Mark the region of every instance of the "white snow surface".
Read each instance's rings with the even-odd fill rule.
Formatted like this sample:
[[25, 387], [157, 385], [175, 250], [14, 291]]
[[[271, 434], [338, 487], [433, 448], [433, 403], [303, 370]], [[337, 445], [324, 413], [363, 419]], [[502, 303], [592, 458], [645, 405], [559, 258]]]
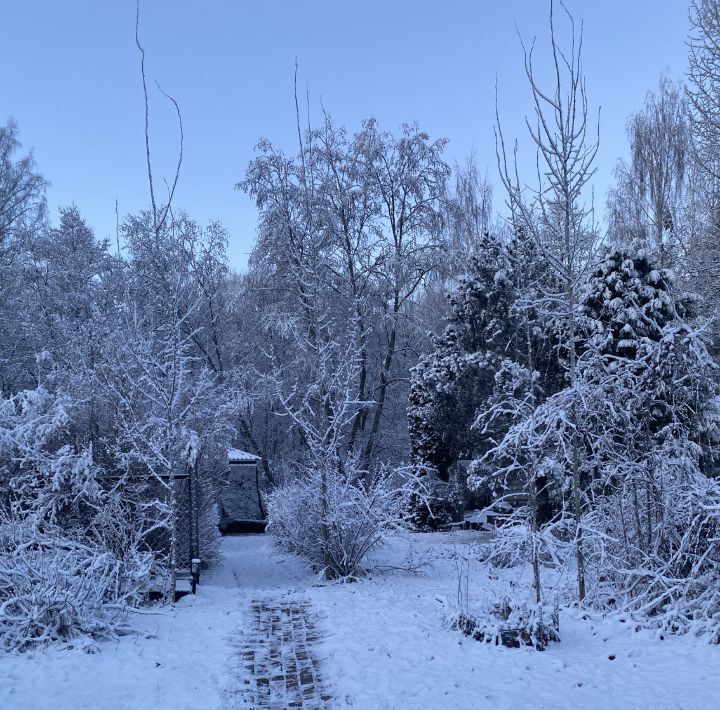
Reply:
[[228, 461], [231, 463], [240, 463], [261, 461], [261, 457], [256, 455], [239, 449], [232, 448], [228, 450]]
[[[251, 599], [295, 595], [312, 601], [323, 636], [317, 653], [323, 665], [323, 673], [338, 708], [430, 710], [483, 708], [689, 710], [717, 707], [720, 700], [720, 648], [693, 637], [660, 637], [647, 631], [636, 632], [631, 619], [608, 618], [567, 608], [561, 612], [561, 643], [551, 644], [545, 652], [483, 645], [447, 628], [442, 607], [456, 599], [458, 561], [482, 535], [472, 531], [401, 537], [375, 556], [381, 567], [359, 583], [320, 583], [301, 561], [278, 553], [269, 536], [233, 536], [223, 539], [224, 562], [215, 570], [204, 574], [197, 596], [180, 599], [174, 610], [167, 608], [134, 617], [137, 634], [99, 644], [100, 651], [89, 655], [81, 649], [50, 648], [33, 654], [0, 656], [0, 707], [16, 710], [170, 710], [229, 710], [239, 707], [237, 697], [222, 692], [242, 684], [242, 670], [236, 656], [249, 618], [248, 609]], [[526, 574], [512, 569], [492, 580], [470, 567], [470, 600], [504, 594], [512, 581], [516, 590], [523, 585]], [[391, 568], [403, 565], [407, 555], [426, 564], [419, 574]]]

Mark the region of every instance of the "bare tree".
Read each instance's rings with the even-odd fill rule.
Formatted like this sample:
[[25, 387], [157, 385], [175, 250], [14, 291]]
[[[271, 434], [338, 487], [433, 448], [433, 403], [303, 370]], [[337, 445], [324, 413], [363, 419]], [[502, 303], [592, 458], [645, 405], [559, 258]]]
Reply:
[[720, 177], [720, 2], [716, 0], [691, 0], [690, 7], [691, 32], [688, 40], [689, 50], [689, 82], [688, 97], [695, 155], [710, 179], [715, 185]]
[[31, 153], [15, 160], [14, 155], [21, 147], [17, 137], [17, 125], [11, 121], [4, 126], [0, 126], [0, 259], [8, 253], [12, 245], [21, 236], [23, 229], [35, 227], [45, 214], [44, 192], [47, 184], [43, 177], [36, 172], [35, 163]]
[[684, 88], [663, 76], [656, 91], [647, 94], [643, 108], [628, 119], [627, 129], [631, 152], [629, 163], [620, 160], [616, 170], [618, 186], [609, 193], [610, 232], [617, 237], [639, 238], [650, 245], [661, 268], [669, 266], [681, 247], [677, 224], [680, 202], [683, 196], [687, 166], [690, 150], [690, 137]]
[[[576, 326], [579, 285], [594, 257], [597, 239], [592, 210], [585, 202], [586, 189], [596, 169], [594, 165], [599, 143], [598, 135], [590, 132], [588, 102], [581, 58], [583, 35], [564, 5], [560, 3], [571, 29], [569, 50], [562, 50], [556, 36], [555, 3], [550, 1], [550, 43], [553, 72], [553, 82], [549, 91], [543, 88], [536, 75], [534, 60], [534, 43], [528, 49], [523, 42], [525, 69], [534, 105], [534, 116], [526, 120], [528, 131], [537, 152], [537, 185], [531, 188], [520, 181], [516, 145], [513, 165], [509, 162], [498, 111], [496, 134], [497, 156], [501, 179], [505, 188], [513, 223], [530, 234], [555, 273], [562, 287], [558, 293], [546, 292], [542, 297], [543, 305], [558, 316], [565, 332], [566, 368], [571, 391], [576, 391], [577, 379], [576, 344]], [[569, 412], [570, 417], [572, 502], [576, 533], [575, 538], [579, 599], [585, 596], [585, 562], [582, 538], [582, 517], [583, 513], [581, 443], [577, 430], [576, 403], [574, 397]]]
[[140, 0], [136, 0], [136, 11], [135, 42], [141, 57], [140, 65], [144, 100], [144, 114], [145, 124], [144, 129], [145, 143], [146, 165], [154, 231], [159, 235], [165, 226], [168, 218], [171, 214], [173, 197], [179, 180], [183, 157], [183, 149], [184, 137], [182, 117], [179, 105], [175, 99], [164, 91], [157, 81], [156, 85], [158, 89], [173, 105], [177, 114], [179, 129], [179, 144], [178, 159], [172, 183], [168, 185], [168, 194], [166, 202], [158, 204], [156, 197], [152, 166], [150, 138], [149, 103], [145, 65], [145, 51], [140, 41], [139, 35], [140, 21]]

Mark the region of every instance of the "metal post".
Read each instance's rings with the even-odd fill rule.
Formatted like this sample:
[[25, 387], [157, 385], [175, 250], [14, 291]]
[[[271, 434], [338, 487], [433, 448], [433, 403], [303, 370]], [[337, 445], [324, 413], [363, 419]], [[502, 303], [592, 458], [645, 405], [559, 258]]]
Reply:
[[197, 558], [193, 558], [191, 561], [191, 570], [192, 580], [191, 584], [192, 594], [195, 594], [197, 585], [199, 582], [200, 574], [201, 560]]
[[199, 485], [197, 462], [193, 467], [190, 473], [191, 484], [193, 491], [193, 504], [190, 511], [191, 537], [193, 548], [191, 552], [191, 558], [195, 559], [200, 557], [200, 544], [199, 521], [199, 511], [201, 503], [201, 493]]

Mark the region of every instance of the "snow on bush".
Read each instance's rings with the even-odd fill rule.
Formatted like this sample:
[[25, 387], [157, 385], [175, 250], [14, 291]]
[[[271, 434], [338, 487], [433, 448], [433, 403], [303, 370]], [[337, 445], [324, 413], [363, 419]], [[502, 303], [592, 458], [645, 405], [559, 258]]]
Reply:
[[642, 625], [668, 632], [705, 635], [710, 642], [720, 643], [720, 483], [692, 470], [681, 481], [676, 481], [678, 462], [673, 462], [673, 477], [658, 477], [655, 481], [657, 498], [650, 515], [639, 517], [634, 514], [633, 497], [647, 493], [638, 486], [606, 496], [588, 516], [585, 522], [594, 584], [590, 588], [588, 601], [601, 608], [630, 612]]
[[[495, 520], [496, 533], [489, 541], [478, 546], [477, 555], [480, 560], [494, 567], [503, 568], [532, 564], [534, 558], [545, 568], [562, 569], [572, 562], [574, 532], [572, 521], [565, 518], [557, 517], [549, 523], [534, 531], [530, 522], [531, 514], [527, 506], [523, 506], [497, 516]], [[492, 514], [498, 506], [492, 506], [487, 509]]]
[[136, 556], [132, 561], [123, 561], [111, 552], [67, 537], [61, 530], [50, 528], [40, 531], [27, 524], [7, 520], [0, 524], [0, 649], [7, 651], [23, 651], [54, 641], [69, 641], [78, 637], [111, 638], [127, 631], [126, 608], [142, 601], [142, 580], [148, 576], [152, 563], [152, 555]]
[[[615, 487], [596, 497], [593, 506], [583, 518], [582, 527], [586, 555], [588, 590], [584, 603], [603, 611], [630, 614], [638, 625], [664, 632], [702, 636], [712, 643], [720, 643], [720, 482], [699, 472], [691, 459], [676, 458], [666, 451], [664, 461], [656, 460], [654, 470], [644, 483], [639, 476], [616, 480]], [[527, 508], [518, 508], [507, 516], [492, 538], [478, 548], [477, 555], [482, 562], [495, 567], [523, 567], [538, 559], [545, 574], [554, 569], [554, 579], [572, 580], [575, 571], [574, 522], [559, 516], [533, 533]], [[460, 630], [477, 626], [487, 634], [487, 624], [477, 624], [472, 613], [465, 611], [457, 614], [454, 624]], [[567, 582], [554, 590], [559, 597], [569, 602], [573, 596]]]
[[290, 467], [283, 481], [266, 498], [268, 529], [284, 550], [303, 556], [329, 579], [356, 576], [362, 572], [361, 565], [370, 550], [382, 543], [388, 533], [407, 526], [410, 514], [409, 497], [411, 492], [424, 489], [424, 485], [408, 470], [402, 468], [392, 473], [380, 466], [369, 470], [366, 446], [364, 455], [347, 446], [359, 414], [358, 406], [370, 404], [356, 400], [356, 385], [361, 366], [356, 338], [352, 331], [341, 341], [311, 339], [306, 343], [295, 330], [295, 335], [313, 355], [311, 375], [305, 384], [287, 382], [284, 376], [285, 366], [276, 369], [267, 379], [268, 385], [274, 389], [280, 415], [287, 419], [300, 444], [295, 464]]
[[[469, 587], [470, 557], [456, 557], [457, 573], [457, 597], [454, 603], [443, 597], [435, 598], [443, 606], [443, 615], [450, 629], [461, 632], [479, 642], [497, 646], [501, 645], [512, 648], [528, 646], [542, 652], [550, 641], [560, 641], [558, 600], [556, 596], [549, 619], [541, 602], [529, 603], [520, 589], [514, 589], [510, 595], [504, 594], [499, 597], [486, 589], [482, 599], [470, 598]], [[497, 578], [490, 567], [490, 578]]]
[[405, 475], [395, 475], [381, 471], [368, 483], [353, 466], [345, 465], [343, 472], [329, 462], [327, 465], [306, 469], [296, 478], [275, 489], [266, 498], [269, 524], [267, 530], [276, 540], [282, 549], [306, 558], [328, 578], [343, 578], [361, 574], [363, 561], [371, 550], [381, 544], [389, 533], [408, 526], [408, 497], [412, 488], [411, 479]]
[[472, 613], [468, 611], [458, 610], [450, 614], [448, 619], [450, 627], [477, 641], [493, 645], [501, 645], [513, 648], [528, 646], [542, 652], [550, 641], [560, 641], [559, 630], [559, 617], [556, 609], [553, 613], [550, 623], [546, 620], [542, 605], [531, 606], [526, 603], [512, 602], [506, 598], [502, 602], [491, 605], [484, 613]]

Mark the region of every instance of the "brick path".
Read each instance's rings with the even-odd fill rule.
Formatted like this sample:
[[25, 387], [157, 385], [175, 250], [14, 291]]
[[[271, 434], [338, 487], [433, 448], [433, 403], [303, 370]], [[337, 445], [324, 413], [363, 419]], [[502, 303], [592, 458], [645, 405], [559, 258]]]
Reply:
[[252, 625], [244, 635], [242, 645], [238, 650], [239, 671], [243, 679], [242, 684], [233, 694], [244, 703], [246, 707], [279, 710], [289, 709], [316, 710], [328, 710], [333, 707], [332, 697], [327, 690], [314, 649], [319, 636], [313, 621], [309, 601], [287, 598], [256, 599], [251, 603]]

